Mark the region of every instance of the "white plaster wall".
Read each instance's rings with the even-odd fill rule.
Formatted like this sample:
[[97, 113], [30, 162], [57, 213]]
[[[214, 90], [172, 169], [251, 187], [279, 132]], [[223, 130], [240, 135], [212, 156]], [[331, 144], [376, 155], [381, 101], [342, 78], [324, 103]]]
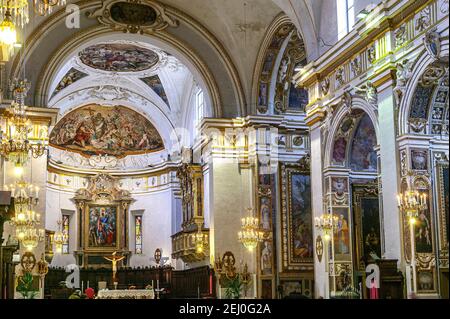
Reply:
[[76, 206], [70, 199], [74, 197], [75, 193], [56, 190], [57, 189], [47, 188], [47, 193], [45, 227], [48, 230], [53, 231], [57, 231], [59, 227], [57, 222], [62, 220], [62, 210], [65, 210], [74, 212], [69, 219], [69, 254], [57, 254], [55, 253], [50, 266], [59, 267], [77, 263], [76, 262], [73, 252], [78, 249], [77, 245], [78, 223], [78, 215], [76, 212]]
[[[143, 255], [132, 255], [130, 262], [131, 267], [154, 265], [153, 258], [155, 250], [159, 248], [163, 253], [163, 257], [168, 257], [171, 263], [172, 246], [171, 237], [173, 234], [172, 221], [175, 214], [175, 207], [172, 199], [174, 195], [171, 189], [144, 195], [132, 195], [136, 202], [131, 205], [130, 212], [137, 210], [144, 210], [142, 227], [143, 239]], [[134, 231], [134, 220], [131, 212], [129, 215], [129, 247], [131, 252], [134, 253], [135, 244]]]

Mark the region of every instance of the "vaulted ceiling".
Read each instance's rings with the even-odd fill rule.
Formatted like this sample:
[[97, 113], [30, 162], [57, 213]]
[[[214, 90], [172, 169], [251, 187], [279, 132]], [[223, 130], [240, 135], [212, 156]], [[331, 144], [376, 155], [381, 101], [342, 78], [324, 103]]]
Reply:
[[[278, 15], [286, 14], [297, 27], [305, 41], [307, 56], [311, 58], [317, 56], [317, 34], [315, 18], [321, 7], [322, 0], [226, 0], [161, 0], [160, 2], [178, 11], [177, 15], [183, 16], [180, 26], [168, 30], [171, 34], [185, 43], [198, 56], [185, 58], [195, 61], [197, 57], [212, 75], [213, 79], [204, 79], [207, 85], [216, 85], [217, 93], [211, 93], [211, 99], [219, 104], [220, 111], [215, 115], [234, 116], [247, 114], [251, 102], [254, 72], [259, 52], [271, 24]], [[26, 66], [36, 91], [42, 88], [36, 84], [43, 82], [42, 75], [54, 56], [69, 50], [69, 42], [76, 46], [74, 38], [81, 37], [98, 24], [95, 20], [86, 18], [86, 12], [102, 5], [102, 1], [68, 1], [81, 7], [81, 29], [68, 29], [64, 27], [66, 17], [65, 8], [56, 11], [49, 17], [39, 17], [27, 26], [25, 33], [33, 39], [26, 44]], [[17, 76], [19, 68], [19, 61], [17, 57], [10, 66], [12, 70], [11, 76]], [[45, 104], [45, 99], [36, 96], [49, 93], [36, 92], [34, 104]], [[181, 56], [176, 56], [182, 60]]]

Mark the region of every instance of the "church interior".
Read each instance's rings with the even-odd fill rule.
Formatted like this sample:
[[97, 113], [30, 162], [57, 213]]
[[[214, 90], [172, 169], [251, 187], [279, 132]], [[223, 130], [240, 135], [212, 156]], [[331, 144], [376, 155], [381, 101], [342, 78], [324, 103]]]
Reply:
[[449, 299], [449, 23], [449, 0], [0, 0], [0, 299]]

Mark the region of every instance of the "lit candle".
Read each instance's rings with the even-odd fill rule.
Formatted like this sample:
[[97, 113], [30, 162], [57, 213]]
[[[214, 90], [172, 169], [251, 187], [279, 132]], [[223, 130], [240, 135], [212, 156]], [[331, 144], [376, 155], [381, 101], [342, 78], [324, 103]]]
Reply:
[[88, 279], [87, 284], [87, 288], [90, 288], [90, 284]]
[[83, 280], [81, 283], [81, 292], [83, 292], [84, 284]]
[[209, 282], [210, 286], [209, 293], [211, 295], [213, 295], [213, 276], [211, 272], [210, 277], [210, 284]]
[[159, 292], [159, 278], [157, 281], [157, 289]]

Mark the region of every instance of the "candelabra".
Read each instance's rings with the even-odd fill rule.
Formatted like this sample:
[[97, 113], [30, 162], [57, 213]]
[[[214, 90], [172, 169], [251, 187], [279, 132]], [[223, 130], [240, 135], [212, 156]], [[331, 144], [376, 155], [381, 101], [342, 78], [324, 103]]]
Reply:
[[[400, 211], [408, 221], [410, 230], [411, 252], [411, 259], [412, 281], [412, 292], [415, 294], [417, 290], [416, 257], [415, 238], [415, 225], [420, 212], [428, 209], [427, 200], [427, 195], [424, 193], [421, 194], [418, 190], [412, 190], [412, 184], [410, 183], [407, 190], [397, 195], [398, 206]], [[412, 174], [410, 172], [409, 176], [412, 178]]]
[[249, 208], [250, 216], [242, 219], [241, 222], [241, 230], [238, 234], [238, 240], [242, 243], [244, 247], [251, 251], [252, 251], [256, 248], [258, 244], [264, 240], [264, 232], [260, 230], [259, 225], [259, 219], [251, 216], [252, 212], [252, 208]]
[[66, 4], [66, 0], [34, 0], [34, 6], [35, 12], [42, 16], [48, 15], [52, 13], [53, 9], [53, 7], [58, 6], [62, 6]]
[[67, 241], [68, 237], [68, 235], [62, 228], [62, 221], [57, 221], [58, 227], [58, 229], [53, 236], [53, 241], [55, 245], [55, 247], [56, 253], [61, 254], [63, 250], [63, 244]]
[[323, 214], [322, 216], [318, 217], [315, 218], [315, 227], [323, 232], [325, 241], [330, 241], [332, 237], [333, 230], [336, 226], [337, 228], [338, 222], [339, 220], [337, 216], [327, 213], [329, 214]]
[[[331, 240], [332, 250], [334, 246], [332, 241], [333, 231], [338, 226], [339, 218], [330, 212], [315, 218], [315, 226], [318, 230], [322, 231], [324, 239], [325, 267], [325, 271], [327, 274], [327, 288], [326, 293], [329, 294], [329, 255], [329, 248], [328, 244]], [[334, 263], [334, 257], [333, 258], [333, 265]], [[331, 252], [334, 255], [334, 251]]]
[[25, 97], [30, 87], [30, 83], [26, 81], [15, 81], [12, 86], [13, 88], [14, 102], [12, 102], [10, 108], [7, 110], [9, 114], [7, 132], [0, 132], [0, 154], [7, 160], [13, 163], [18, 167], [23, 167], [29, 159], [30, 153], [35, 158], [41, 157], [45, 154], [46, 148], [45, 146], [46, 132], [40, 132], [39, 140], [35, 143], [31, 142], [28, 137], [32, 130], [32, 127], [26, 113]]

